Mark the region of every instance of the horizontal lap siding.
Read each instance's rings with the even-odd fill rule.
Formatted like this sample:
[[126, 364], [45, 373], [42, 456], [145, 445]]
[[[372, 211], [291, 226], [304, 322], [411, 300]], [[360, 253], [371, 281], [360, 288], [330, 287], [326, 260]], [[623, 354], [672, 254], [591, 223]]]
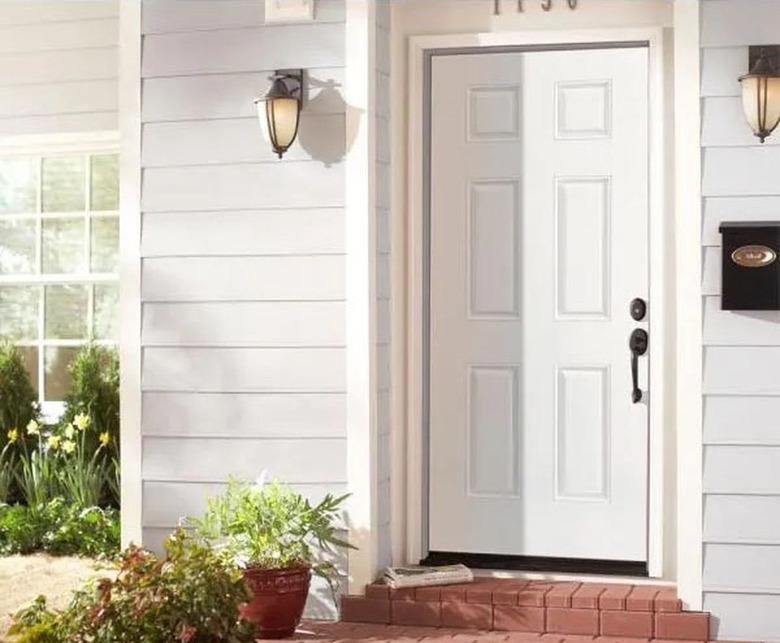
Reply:
[[295, 161], [249, 164], [231, 164], [210, 166], [164, 167], [148, 168], [144, 170], [142, 208], [145, 213], [158, 211], [223, 210], [237, 210], [259, 208], [339, 207], [343, 206], [343, 163], [327, 167], [318, 161]]
[[338, 392], [344, 390], [344, 348], [218, 348], [214, 347], [180, 348], [144, 347], [142, 386], [144, 390], [220, 392]]
[[251, 480], [256, 479], [264, 470], [273, 476], [292, 483], [344, 483], [346, 479], [345, 447], [343, 438], [323, 439], [259, 439], [248, 438], [240, 441], [221, 438], [181, 438], [145, 437], [143, 447], [143, 473], [145, 481], [154, 480], [177, 482], [218, 482], [227, 480], [231, 476]]
[[[183, 11], [167, 0], [156, 0], [145, 5], [143, 14], [142, 27], [145, 34], [149, 34], [243, 27], [255, 27], [264, 25], [264, 2], [256, 0], [221, 0], [217, 2], [192, 2], [194, 6]], [[315, 22], [320, 23], [343, 23], [345, 16], [345, 9], [343, 0], [316, 0]]]
[[[174, 122], [149, 123], [144, 126], [149, 142], [143, 149], [143, 163], [145, 167], [209, 164], [270, 162], [280, 164], [274, 152], [261, 136], [257, 117], [250, 116], [244, 118]], [[345, 139], [345, 118], [343, 114], [312, 113], [302, 115], [298, 134], [299, 144], [292, 147], [280, 163], [317, 158], [324, 155], [336, 163], [344, 155]]]
[[328, 392], [308, 393], [208, 393], [148, 391], [143, 394], [143, 422], [146, 435], [197, 437], [248, 437], [281, 438], [293, 435], [301, 438], [342, 437], [346, 436], [344, 394]]
[[[342, 208], [319, 209], [315, 208], [295, 209], [282, 208], [275, 210], [236, 211], [222, 212], [217, 216], [212, 212], [190, 212], [158, 213], [145, 217], [142, 241], [142, 255], [146, 257], [272, 255], [303, 255], [342, 254], [344, 250], [344, 213]], [[187, 225], [187, 235], [180, 234], [182, 224]]]
[[[272, 26], [263, 24], [263, 3], [246, 0], [205, 0], [198, 2], [145, 2], [143, 13], [142, 203], [143, 489], [144, 538], [155, 548], [184, 515], [201, 513], [207, 496], [221, 491], [230, 475], [253, 480], [263, 471], [284, 481], [314, 500], [346, 489], [344, 214], [344, 12], [344, 0], [321, 0], [314, 23]], [[276, 159], [259, 126], [253, 99], [265, 92], [273, 69], [306, 66], [310, 85], [298, 140], [281, 161]], [[315, 587], [309, 614], [333, 615], [325, 587]]]
[[34, 135], [117, 130], [118, 24], [118, 1], [68, 3], [67, 9], [59, 2], [22, 2], [18, 0], [4, 1], [0, 23], [0, 136]]
[[203, 303], [147, 303], [143, 313], [144, 345], [149, 346], [292, 347], [343, 347], [345, 343], [344, 302], [207, 302]]
[[336, 255], [305, 255], [271, 256], [252, 257], [238, 256], [144, 258], [144, 278], [141, 295], [145, 301], [171, 302], [190, 301], [338, 300], [344, 298], [344, 257]]
[[[180, 121], [204, 119], [256, 117], [256, 110], [253, 99], [263, 92], [274, 69], [270, 67], [253, 72], [197, 75], [161, 78], [147, 78], [143, 80], [143, 91], [144, 109], [142, 116], [144, 123], [164, 121]], [[344, 70], [340, 66], [305, 70], [310, 84], [307, 95], [306, 113], [310, 115], [317, 113], [344, 114], [345, 106], [342, 91], [344, 84]], [[262, 138], [259, 130], [256, 136]]]
[[780, 640], [780, 518], [780, 433], [777, 419], [780, 415], [780, 314], [772, 311], [721, 311], [721, 238], [718, 227], [722, 221], [779, 220], [780, 190], [776, 173], [780, 162], [780, 138], [776, 135], [761, 146], [744, 122], [738, 77], [748, 70], [748, 46], [777, 42], [775, 25], [780, 24], [780, 4], [773, 0], [753, 0], [748, 12], [742, 0], [705, 0], [702, 4], [702, 106], [703, 210], [704, 412], [704, 608], [713, 612], [714, 634], [720, 639], [751, 640]]
[[[203, 483], [199, 482], [186, 484], [170, 482], [148, 481], [144, 485], [145, 493], [155, 496], [156, 502], [150, 506], [146, 518], [148, 525], [155, 528], [173, 528], [179, 525], [185, 517], [200, 515], [205, 508], [207, 499], [223, 492], [226, 487], [226, 483]], [[346, 487], [344, 483], [290, 483], [291, 487], [314, 502], [319, 502], [327, 493], [341, 495], [345, 493]]]

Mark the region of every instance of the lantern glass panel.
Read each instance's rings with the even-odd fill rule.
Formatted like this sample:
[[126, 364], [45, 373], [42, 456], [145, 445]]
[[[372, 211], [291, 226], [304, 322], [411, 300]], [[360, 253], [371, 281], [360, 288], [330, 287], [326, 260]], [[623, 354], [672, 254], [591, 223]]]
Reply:
[[742, 79], [742, 95], [743, 107], [748, 123], [757, 136], [770, 134], [780, 120], [780, 77], [749, 76]]
[[295, 138], [298, 129], [299, 109], [299, 99], [291, 98], [274, 98], [266, 101], [266, 116], [268, 129], [271, 141], [275, 149], [284, 151], [291, 145]]

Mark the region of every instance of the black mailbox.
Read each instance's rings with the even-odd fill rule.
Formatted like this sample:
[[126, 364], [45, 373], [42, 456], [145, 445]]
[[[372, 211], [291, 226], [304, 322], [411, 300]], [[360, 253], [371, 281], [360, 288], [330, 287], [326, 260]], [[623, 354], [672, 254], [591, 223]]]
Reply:
[[780, 304], [780, 228], [780, 222], [723, 222], [719, 228], [722, 235], [722, 310], [780, 310]]

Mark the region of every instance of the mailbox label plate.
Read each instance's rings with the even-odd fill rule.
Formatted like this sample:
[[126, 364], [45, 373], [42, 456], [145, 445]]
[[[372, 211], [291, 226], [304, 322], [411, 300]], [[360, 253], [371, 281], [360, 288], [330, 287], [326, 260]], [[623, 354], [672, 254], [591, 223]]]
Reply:
[[734, 250], [731, 255], [732, 261], [741, 267], [758, 268], [768, 266], [775, 262], [777, 258], [777, 253], [772, 249], [763, 245], [745, 245]]

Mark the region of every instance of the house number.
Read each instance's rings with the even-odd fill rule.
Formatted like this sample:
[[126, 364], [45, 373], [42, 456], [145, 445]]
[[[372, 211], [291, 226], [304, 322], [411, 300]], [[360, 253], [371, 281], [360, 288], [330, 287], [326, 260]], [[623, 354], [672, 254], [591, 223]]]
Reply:
[[[542, 5], [542, 9], [545, 11], [550, 11], [552, 7], [552, 0], [543, 0]], [[577, 8], [577, 0], [566, 0], [568, 7], [573, 10]]]
[[[553, 0], [542, 0], [541, 5], [542, 8], [546, 13], [552, 9]], [[501, 12], [501, 0], [494, 0], [494, 14], [498, 16]], [[576, 9], [578, 0], [566, 0], [567, 6], [572, 10]], [[517, 12], [523, 12], [523, 0], [517, 0]]]

